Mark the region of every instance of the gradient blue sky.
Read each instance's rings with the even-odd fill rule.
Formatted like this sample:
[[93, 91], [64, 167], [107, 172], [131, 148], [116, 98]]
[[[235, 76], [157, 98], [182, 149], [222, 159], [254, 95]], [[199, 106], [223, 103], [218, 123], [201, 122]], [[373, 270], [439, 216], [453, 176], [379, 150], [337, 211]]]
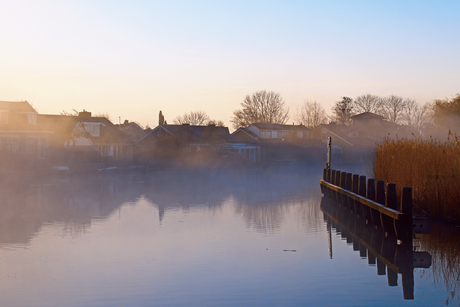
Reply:
[[116, 124], [119, 117], [154, 127], [158, 122], [158, 111], [162, 110], [168, 122], [186, 112], [201, 110], [229, 125], [233, 111], [239, 108], [244, 96], [263, 89], [280, 92], [291, 110], [291, 123], [294, 118], [295, 108], [307, 100], [317, 100], [330, 112], [331, 105], [342, 96], [354, 97], [367, 93], [385, 96], [392, 94], [414, 99], [421, 103], [438, 98], [451, 97], [460, 91], [460, 1], [189, 1], [0, 1], [0, 100], [27, 100], [41, 113], [58, 114], [62, 111], [86, 109], [95, 113], [107, 112]]

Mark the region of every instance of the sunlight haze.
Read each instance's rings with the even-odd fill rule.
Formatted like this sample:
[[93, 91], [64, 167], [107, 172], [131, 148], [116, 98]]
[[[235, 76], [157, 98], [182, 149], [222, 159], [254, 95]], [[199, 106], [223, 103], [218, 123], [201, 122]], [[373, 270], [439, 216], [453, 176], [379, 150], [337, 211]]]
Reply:
[[460, 40], [459, 1], [250, 1], [118, 1], [1, 1], [0, 20], [0, 100], [18, 101], [27, 99], [40, 114], [52, 114], [85, 109], [94, 113], [108, 113], [115, 124], [126, 119], [154, 127], [158, 124], [158, 113], [161, 109], [169, 124], [177, 116], [192, 111], [204, 110], [213, 119], [222, 120], [228, 127], [234, 110], [239, 108], [245, 96], [259, 90], [277, 91], [284, 98], [291, 111], [290, 123], [294, 121], [295, 108], [307, 100], [316, 100], [329, 112], [333, 104], [343, 96], [355, 97], [367, 93], [383, 96], [393, 94], [416, 100], [421, 103], [451, 96], [459, 92], [460, 70]]

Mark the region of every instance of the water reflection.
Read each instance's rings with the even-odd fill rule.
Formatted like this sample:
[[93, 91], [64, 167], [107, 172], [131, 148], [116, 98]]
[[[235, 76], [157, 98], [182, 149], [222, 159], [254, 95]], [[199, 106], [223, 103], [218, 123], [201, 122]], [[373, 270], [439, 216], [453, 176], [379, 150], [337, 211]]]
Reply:
[[[209, 211], [218, 210], [226, 200], [234, 202], [236, 213], [242, 217], [247, 227], [263, 232], [272, 233], [281, 227], [286, 211], [296, 203], [301, 202], [315, 203], [319, 200], [307, 196], [317, 195], [311, 182], [313, 178], [304, 170], [296, 172], [258, 169], [254, 170], [210, 170], [206, 171], [192, 170], [160, 171], [148, 174], [134, 173], [119, 175], [76, 176], [66, 180], [55, 180], [49, 177], [32, 183], [4, 185], [0, 190], [0, 242], [2, 246], [14, 244], [16, 246], [26, 245], [43, 224], [60, 223], [63, 233], [70, 235], [83, 234], [95, 221], [106, 219], [127, 203], [133, 203], [140, 198], [144, 198], [158, 209], [160, 223], [169, 211], [179, 210], [187, 212], [196, 208], [205, 208]], [[312, 206], [302, 206], [300, 210], [308, 210], [300, 213], [305, 222], [316, 221], [308, 216], [319, 212], [308, 212]]]
[[414, 268], [429, 268], [431, 265], [431, 255], [427, 252], [413, 251], [412, 242], [403, 242], [399, 245], [395, 236], [385, 236], [385, 233], [378, 228], [374, 226], [366, 224], [364, 220], [343, 206], [340, 206], [325, 197], [321, 201], [321, 205], [328, 228], [329, 238], [329, 254], [332, 259], [332, 250], [331, 229], [335, 229], [348, 243], [352, 244], [354, 251], [358, 251], [361, 258], [368, 258], [368, 265], [377, 265], [377, 275], [387, 275], [388, 279], [388, 286], [398, 286], [398, 272], [402, 277], [402, 286], [404, 299], [414, 299]]
[[433, 223], [432, 229], [429, 235], [419, 235], [415, 242], [419, 245], [419, 249], [425, 250], [429, 252], [433, 255], [432, 265], [432, 269], [423, 272], [423, 274], [430, 278], [435, 283], [444, 285], [446, 294], [446, 305], [460, 303], [460, 226], [448, 226], [437, 223]]

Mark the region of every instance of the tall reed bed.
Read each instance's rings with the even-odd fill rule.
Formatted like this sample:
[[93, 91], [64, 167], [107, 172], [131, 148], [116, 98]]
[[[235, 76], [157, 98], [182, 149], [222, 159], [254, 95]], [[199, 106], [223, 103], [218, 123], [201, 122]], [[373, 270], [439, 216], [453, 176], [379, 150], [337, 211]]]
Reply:
[[413, 192], [413, 201], [415, 209], [427, 212], [432, 216], [452, 221], [460, 221], [460, 142], [455, 135], [449, 134], [447, 141], [425, 140], [417, 138], [413, 139], [403, 139], [391, 140], [387, 138], [377, 145], [374, 155], [374, 174], [376, 179], [396, 183], [399, 192], [401, 187], [411, 187]]

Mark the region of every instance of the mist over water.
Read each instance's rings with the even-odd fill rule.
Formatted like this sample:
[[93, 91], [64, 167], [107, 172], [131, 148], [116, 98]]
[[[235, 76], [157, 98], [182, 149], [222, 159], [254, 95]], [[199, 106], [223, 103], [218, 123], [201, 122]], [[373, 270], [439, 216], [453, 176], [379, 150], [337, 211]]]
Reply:
[[[340, 306], [373, 305], [430, 306], [445, 302], [445, 292], [436, 288], [423, 272], [415, 271], [415, 301], [403, 301], [401, 286], [388, 288], [386, 277], [376, 275], [376, 268], [368, 265], [338, 234], [332, 233], [330, 238], [320, 205], [322, 196], [319, 186], [322, 166], [312, 167], [293, 166], [288, 168], [209, 170], [166, 170], [147, 173], [105, 174], [86, 176], [72, 176], [68, 179], [48, 178], [26, 184], [4, 184], [0, 190], [0, 304], [6, 306], [308, 306]], [[331, 247], [333, 252], [332, 260], [329, 254]], [[356, 294], [356, 287], [363, 290]]]

